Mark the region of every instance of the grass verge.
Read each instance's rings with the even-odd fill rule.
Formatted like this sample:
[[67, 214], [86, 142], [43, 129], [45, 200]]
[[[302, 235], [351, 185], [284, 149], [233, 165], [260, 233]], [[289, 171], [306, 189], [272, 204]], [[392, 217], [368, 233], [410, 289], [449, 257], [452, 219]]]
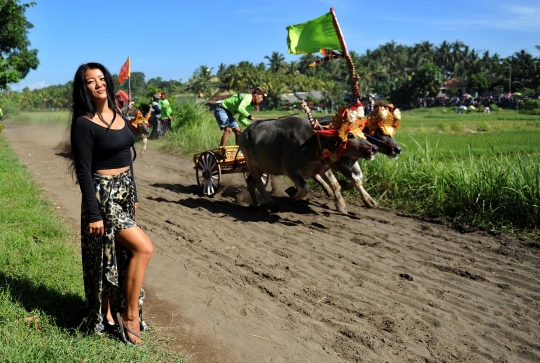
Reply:
[[82, 272], [78, 242], [51, 203], [40, 197], [40, 189], [32, 180], [31, 176], [20, 163], [4, 138], [0, 136], [0, 328], [0, 362], [109, 362], [186, 362], [185, 358], [167, 349], [168, 341], [161, 339], [152, 329], [144, 334], [145, 341], [143, 346], [136, 349], [129, 347], [114, 337], [86, 333], [81, 327], [85, 311]]

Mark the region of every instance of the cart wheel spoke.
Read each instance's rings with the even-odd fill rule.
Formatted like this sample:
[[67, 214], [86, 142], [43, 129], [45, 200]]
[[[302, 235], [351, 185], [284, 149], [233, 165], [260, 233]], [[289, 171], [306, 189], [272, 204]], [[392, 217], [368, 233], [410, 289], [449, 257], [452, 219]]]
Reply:
[[215, 155], [210, 151], [205, 151], [199, 155], [196, 165], [196, 175], [197, 181], [201, 194], [208, 196], [212, 196], [216, 193], [218, 189], [220, 184], [221, 174], [221, 168], [217, 159]]

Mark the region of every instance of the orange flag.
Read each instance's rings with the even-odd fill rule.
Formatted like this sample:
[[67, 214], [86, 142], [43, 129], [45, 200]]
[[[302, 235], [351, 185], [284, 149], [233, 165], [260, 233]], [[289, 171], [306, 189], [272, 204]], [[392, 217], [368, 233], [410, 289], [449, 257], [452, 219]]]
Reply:
[[117, 83], [120, 84], [126, 79], [130, 77], [130, 58], [129, 56], [127, 60], [121, 68], [119, 73], [119, 77], [118, 78]]

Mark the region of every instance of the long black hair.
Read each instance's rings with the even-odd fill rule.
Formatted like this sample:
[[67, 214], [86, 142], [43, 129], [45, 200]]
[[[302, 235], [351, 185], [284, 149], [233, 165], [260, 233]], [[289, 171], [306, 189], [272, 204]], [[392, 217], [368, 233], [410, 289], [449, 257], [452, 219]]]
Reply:
[[117, 114], [121, 114], [121, 111], [117, 107], [115, 101], [114, 83], [111, 74], [104, 65], [94, 62], [90, 62], [80, 65], [75, 74], [72, 84], [72, 104], [71, 108], [70, 121], [68, 125], [69, 135], [70, 141], [66, 151], [68, 156], [71, 160], [70, 165], [70, 170], [74, 173], [74, 161], [77, 156], [73, 154], [73, 148], [71, 144], [75, 120], [81, 116], [94, 117], [96, 113], [95, 106], [92, 102], [86, 84], [85, 72], [89, 69], [99, 69], [103, 74], [105, 79], [108, 104], [108, 108]]

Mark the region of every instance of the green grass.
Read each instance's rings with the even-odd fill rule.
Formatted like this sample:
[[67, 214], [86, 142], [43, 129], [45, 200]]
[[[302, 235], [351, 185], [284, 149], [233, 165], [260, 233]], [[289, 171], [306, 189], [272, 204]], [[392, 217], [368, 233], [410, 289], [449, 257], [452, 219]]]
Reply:
[[51, 203], [40, 197], [40, 189], [32, 181], [31, 177], [8, 146], [4, 138], [0, 136], [0, 328], [0, 362], [7, 362], [157, 362], [185, 362], [184, 358], [168, 350], [168, 343], [151, 330], [145, 334], [144, 346], [134, 349], [116, 339], [87, 333], [81, 327], [85, 306], [81, 265], [78, 241]]
[[495, 232], [507, 232], [534, 237], [540, 236], [538, 225], [540, 221], [540, 153], [514, 152], [510, 155], [500, 154], [488, 151], [482, 155], [470, 154], [466, 157], [445, 157], [428, 143], [417, 143], [415, 148], [400, 156], [399, 160], [393, 160], [380, 156], [371, 162], [360, 162], [366, 176], [365, 181], [366, 189], [385, 206], [435, 217], [443, 217], [454, 222]]
[[469, 133], [430, 133], [418, 134], [402, 132], [398, 131], [395, 137], [402, 147], [404, 154], [415, 151], [417, 142], [423, 144], [429, 143], [438, 149], [437, 157], [447, 157], [451, 156], [460, 157], [468, 157], [470, 154], [479, 156], [488, 155], [494, 153], [500, 154], [529, 153], [540, 153], [540, 128], [532, 130], [511, 130], [487, 132]]

